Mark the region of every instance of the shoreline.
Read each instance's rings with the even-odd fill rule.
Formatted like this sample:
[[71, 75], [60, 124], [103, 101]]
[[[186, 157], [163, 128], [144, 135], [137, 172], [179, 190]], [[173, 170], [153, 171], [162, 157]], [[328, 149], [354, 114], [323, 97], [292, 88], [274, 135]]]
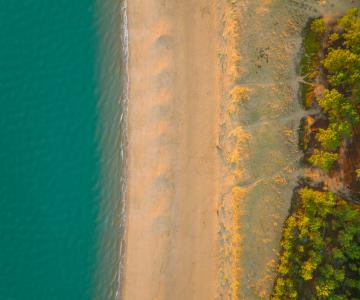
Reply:
[[100, 148], [101, 156], [110, 159], [102, 164], [101, 175], [101, 201], [97, 218], [103, 222], [102, 227], [99, 231], [99, 239], [97, 243], [97, 265], [94, 280], [98, 283], [94, 292], [95, 299], [105, 299], [110, 297], [115, 300], [120, 299], [120, 293], [123, 271], [123, 264], [125, 252], [124, 246], [126, 223], [126, 183], [127, 121], [126, 122], [128, 100], [127, 85], [127, 59], [128, 53], [127, 36], [126, 3], [122, 1], [105, 0], [97, 3], [98, 19], [99, 24], [98, 34], [101, 38], [99, 45], [100, 60], [99, 81], [100, 98], [98, 103], [100, 120], [97, 131], [100, 138]]
[[219, 192], [217, 188], [219, 165], [216, 147], [219, 109], [220, 105], [217, 52], [217, 22], [216, 5], [214, 1], [186, 1], [182, 3], [170, 3], [151, 0], [145, 4], [139, 0], [128, 3], [129, 38], [129, 68], [128, 165], [127, 224], [124, 284], [122, 292], [124, 299], [134, 300], [139, 299], [212, 299], [216, 296], [217, 238], [217, 217], [216, 210]]

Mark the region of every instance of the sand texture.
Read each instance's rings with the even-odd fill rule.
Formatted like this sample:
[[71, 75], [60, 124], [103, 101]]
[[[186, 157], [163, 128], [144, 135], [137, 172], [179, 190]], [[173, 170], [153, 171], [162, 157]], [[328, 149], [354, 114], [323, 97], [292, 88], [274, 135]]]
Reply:
[[125, 266], [124, 299], [131, 300], [169, 299], [173, 300], [212, 299], [216, 293], [217, 241], [216, 205], [218, 197], [218, 158], [216, 147], [220, 103], [216, 37], [217, 26], [215, 1], [201, 0], [186, 1], [132, 0], [128, 2], [129, 28], [130, 79], [129, 102], [129, 145], [127, 245]]
[[126, 253], [123, 295], [125, 300], [207, 300], [268, 299], [273, 285], [283, 222], [287, 216], [293, 189], [304, 172], [299, 163], [301, 154], [297, 146], [297, 130], [301, 118], [309, 112], [303, 111], [297, 99], [299, 79], [296, 71], [301, 41], [301, 32], [308, 18], [318, 16], [324, 13], [341, 12], [353, 5], [351, 0], [333, 1], [299, 0], [226, 0], [220, 1], [198, 0], [128, 0], [130, 70], [128, 151], [129, 155], [128, 181]]

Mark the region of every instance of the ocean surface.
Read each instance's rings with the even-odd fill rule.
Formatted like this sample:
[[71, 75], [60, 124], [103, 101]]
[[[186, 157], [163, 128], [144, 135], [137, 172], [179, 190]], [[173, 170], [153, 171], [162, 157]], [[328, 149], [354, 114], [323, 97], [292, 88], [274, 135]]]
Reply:
[[125, 125], [126, 89], [126, 37], [124, 24], [126, 20], [122, 3], [116, 0], [26, 0], [18, 1], [0, 0], [0, 270], [0, 300], [45, 300], [118, 299], [121, 280], [121, 257], [124, 205], [124, 173], [123, 150]]

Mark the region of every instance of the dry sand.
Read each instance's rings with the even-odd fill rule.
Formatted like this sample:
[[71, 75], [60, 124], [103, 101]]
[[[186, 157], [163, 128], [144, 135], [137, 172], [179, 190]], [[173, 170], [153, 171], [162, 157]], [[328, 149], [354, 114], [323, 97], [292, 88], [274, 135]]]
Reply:
[[321, 14], [326, 11], [340, 11], [352, 5], [352, 1], [272, 0], [213, 1], [209, 0], [128, 0], [130, 62], [129, 129], [129, 146], [127, 243], [123, 294], [125, 300], [187, 300], [268, 299], [272, 287], [283, 222], [287, 215], [293, 188], [302, 171], [298, 163], [301, 154], [297, 149], [297, 130], [300, 119], [305, 113], [297, 102], [298, 78], [296, 72], [296, 63], [301, 41], [301, 31], [307, 19]]
[[217, 50], [217, 25], [215, 1], [203, 0], [169, 1], [165, 0], [128, 0], [130, 72], [129, 109], [129, 157], [127, 243], [123, 294], [125, 300], [144, 300], [165, 299], [178, 300], [213, 299], [216, 294], [217, 240], [217, 218], [216, 210], [218, 190], [218, 159], [216, 147], [219, 110], [220, 105]]

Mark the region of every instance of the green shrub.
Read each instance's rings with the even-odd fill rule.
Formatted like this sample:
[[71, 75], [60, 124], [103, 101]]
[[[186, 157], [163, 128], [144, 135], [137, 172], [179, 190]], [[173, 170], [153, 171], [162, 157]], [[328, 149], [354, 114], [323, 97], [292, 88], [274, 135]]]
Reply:
[[312, 154], [308, 160], [311, 164], [325, 171], [329, 171], [333, 166], [334, 164], [338, 159], [338, 154], [336, 153], [332, 153], [315, 149], [313, 154]]
[[336, 42], [340, 37], [341, 36], [337, 33], [332, 33], [329, 37], [329, 41], [332, 43]]
[[311, 85], [303, 83], [300, 83], [300, 93], [301, 103], [304, 107], [306, 109], [310, 109], [312, 106], [315, 98], [314, 87]]
[[319, 60], [319, 53], [321, 49], [321, 40], [315, 32], [311, 30], [311, 23], [308, 23], [305, 29], [305, 34], [303, 44], [303, 54], [300, 65], [301, 67], [301, 75], [304, 76], [313, 73], [318, 67], [320, 65]]
[[322, 129], [320, 128], [318, 133], [316, 135], [317, 140], [321, 143], [322, 147], [332, 150], [336, 150], [340, 145], [341, 144], [342, 136], [336, 128], [337, 127], [331, 126], [326, 129]]
[[319, 19], [315, 19], [311, 24], [311, 30], [319, 36], [321, 36], [325, 33], [326, 29], [326, 27], [325, 20], [322, 18], [317, 18]]

